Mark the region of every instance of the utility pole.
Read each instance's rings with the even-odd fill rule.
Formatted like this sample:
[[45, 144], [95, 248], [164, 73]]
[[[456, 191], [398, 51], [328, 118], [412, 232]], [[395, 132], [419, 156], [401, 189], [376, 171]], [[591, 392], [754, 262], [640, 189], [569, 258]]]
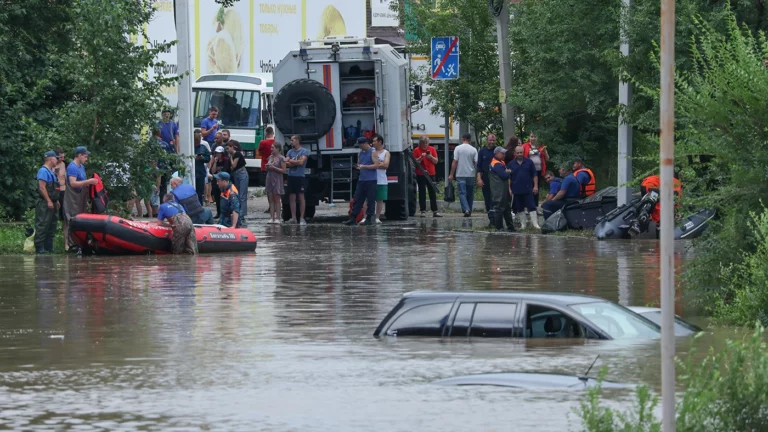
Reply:
[[[178, 73], [183, 76], [178, 88], [178, 99], [179, 111], [178, 115], [180, 127], [180, 150], [182, 155], [187, 156], [194, 155], [192, 132], [193, 132], [193, 123], [191, 77], [191, 59], [189, 13], [189, 0], [175, 0], [175, 7], [176, 31], [178, 43], [177, 54]], [[191, 161], [187, 164], [185, 179], [189, 179], [193, 184], [195, 164]]]
[[510, 19], [509, 4], [510, 0], [488, 0], [489, 8], [496, 21], [497, 44], [499, 59], [499, 73], [500, 81], [499, 100], [501, 104], [503, 132], [505, 141], [515, 135], [515, 112], [514, 108], [509, 101], [509, 96], [512, 86], [512, 75], [510, 58], [509, 35], [509, 25]]
[[[618, 124], [618, 185], [617, 204], [620, 206], [624, 204], [628, 204], [631, 200], [631, 190], [628, 184], [632, 179], [632, 165], [633, 129], [631, 125], [627, 123], [623, 115], [619, 114]], [[630, 46], [626, 30], [628, 24], [626, 20], [628, 16], [631, 5], [631, 0], [623, 0], [623, 8], [620, 25], [621, 39], [620, 51], [622, 56], [625, 57], [629, 56]], [[624, 81], [622, 76], [619, 86], [619, 105], [625, 109], [630, 105], [632, 96], [632, 89], [630, 83]]]
[[661, 276], [661, 362], [662, 384], [662, 426], [664, 432], [675, 432], [675, 380], [674, 289], [674, 219], [673, 186], [674, 164], [674, 138], [675, 128], [674, 124], [675, 28], [675, 0], [661, 0], [661, 64], [660, 123], [660, 170], [661, 194], [660, 198], [661, 208], [660, 258]]

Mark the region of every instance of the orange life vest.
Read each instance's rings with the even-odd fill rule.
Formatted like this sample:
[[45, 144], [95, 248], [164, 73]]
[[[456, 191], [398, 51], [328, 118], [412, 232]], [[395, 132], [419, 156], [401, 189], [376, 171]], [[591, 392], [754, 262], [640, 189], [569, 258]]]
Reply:
[[596, 190], [595, 177], [591, 170], [587, 168], [583, 168], [575, 171], [572, 175], [577, 178], [578, 182], [578, 174], [582, 172], [586, 172], [590, 177], [589, 183], [583, 186], [579, 181], [580, 189], [580, 194], [582, 198], [588, 197], [594, 194]]
[[498, 164], [507, 165], [504, 162], [499, 160], [494, 157], [491, 161], [491, 162], [490, 166], [492, 167]]
[[225, 191], [221, 193], [221, 196], [225, 198], [226, 199], [228, 199], [231, 191], [238, 193], [238, 190], [234, 184], [232, 185]]
[[[654, 175], [644, 178], [641, 184], [642, 193], [645, 194], [652, 190], [659, 192], [661, 184], [659, 176]], [[678, 197], [678, 202], [676, 203], [675, 208], [680, 208], [679, 197], [681, 196], [682, 188], [681, 182], [677, 178], [673, 178], [673, 189], [674, 195]], [[660, 202], [657, 202], [651, 213], [651, 220], [658, 224], [660, 221], [660, 211], [661, 207]]]

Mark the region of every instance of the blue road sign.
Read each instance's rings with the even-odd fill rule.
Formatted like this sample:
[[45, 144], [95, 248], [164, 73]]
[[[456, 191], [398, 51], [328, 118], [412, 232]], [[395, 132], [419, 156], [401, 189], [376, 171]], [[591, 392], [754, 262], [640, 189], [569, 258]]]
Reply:
[[431, 68], [433, 80], [446, 80], [459, 78], [459, 41], [458, 37], [448, 36], [450, 37], [433, 37], [431, 40]]

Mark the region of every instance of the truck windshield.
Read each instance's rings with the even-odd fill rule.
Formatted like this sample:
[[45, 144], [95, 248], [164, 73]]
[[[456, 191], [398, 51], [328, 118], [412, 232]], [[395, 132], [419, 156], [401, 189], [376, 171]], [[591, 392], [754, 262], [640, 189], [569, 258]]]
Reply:
[[260, 126], [260, 91], [204, 89], [194, 89], [194, 126], [199, 128], [203, 119], [208, 116], [208, 109], [212, 106], [216, 106], [219, 110], [218, 118], [226, 128], [254, 129]]

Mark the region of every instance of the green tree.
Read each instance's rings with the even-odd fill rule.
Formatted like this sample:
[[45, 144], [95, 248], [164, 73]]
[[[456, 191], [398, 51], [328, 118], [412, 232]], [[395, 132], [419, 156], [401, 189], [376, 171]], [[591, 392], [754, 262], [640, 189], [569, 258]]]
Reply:
[[415, 71], [415, 82], [423, 84], [428, 82], [431, 86], [425, 93], [434, 103], [432, 107], [433, 114], [443, 115], [447, 113], [459, 121], [468, 123], [479, 134], [484, 132], [501, 130], [501, 117], [500, 112], [498, 58], [496, 47], [495, 22], [488, 9], [486, 0], [442, 0], [436, 4], [430, 1], [410, 1], [407, 6], [408, 22], [419, 24], [409, 26], [409, 33], [412, 37], [408, 45], [410, 52], [416, 55], [431, 56], [431, 36], [458, 36], [460, 41], [460, 74], [457, 80], [435, 81], [431, 79], [429, 68]]
[[153, 81], [146, 80], [146, 70], [157, 65], [156, 55], [171, 44], [152, 47], [135, 45], [130, 35], [143, 30], [153, 15], [152, 1], [113, 2], [106, 0], [32, 0], [23, 2], [7, 2], [0, 10], [0, 123], [0, 163], [7, 167], [15, 167], [4, 177], [7, 192], [0, 197], [0, 212], [3, 217], [20, 218], [36, 199], [34, 173], [42, 162], [42, 152], [61, 146], [68, 151], [78, 145], [86, 145], [94, 154], [88, 166], [90, 171], [100, 171], [108, 161], [129, 165], [131, 187], [143, 196], [148, 196], [153, 183], [150, 166], [162, 155], [147, 139], [146, 130], [154, 124], [165, 101], [160, 90], [162, 85], [172, 85], [177, 79], [160, 76]]

